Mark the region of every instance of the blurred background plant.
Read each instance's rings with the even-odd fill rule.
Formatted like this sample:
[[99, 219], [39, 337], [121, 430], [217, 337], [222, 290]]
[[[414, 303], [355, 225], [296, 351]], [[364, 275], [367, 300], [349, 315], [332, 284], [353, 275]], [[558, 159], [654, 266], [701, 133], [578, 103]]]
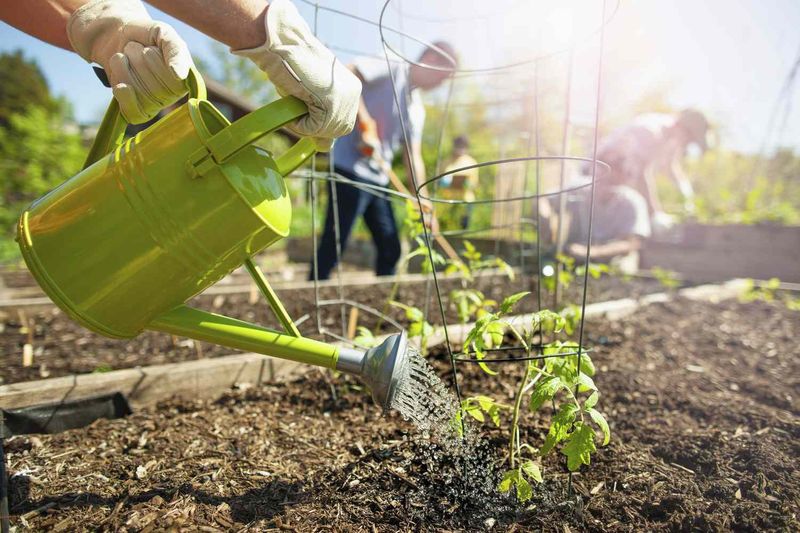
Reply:
[[87, 151], [82, 139], [81, 130], [73, 121], [69, 103], [65, 99], [53, 97], [39, 66], [20, 51], [0, 55], [0, 195], [2, 199], [0, 210], [0, 261], [18, 259], [18, 251], [14, 238], [17, 218], [31, 201], [52, 189], [79, 170]]

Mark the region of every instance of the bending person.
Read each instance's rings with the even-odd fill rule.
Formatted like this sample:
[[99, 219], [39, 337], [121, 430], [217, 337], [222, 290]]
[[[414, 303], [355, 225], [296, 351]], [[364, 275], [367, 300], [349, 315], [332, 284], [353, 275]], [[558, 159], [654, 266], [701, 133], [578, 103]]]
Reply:
[[[658, 174], [666, 175], [682, 194], [685, 212], [692, 214], [694, 207], [694, 195], [693, 188], [682, 162], [689, 145], [695, 144], [703, 151], [707, 150], [708, 121], [700, 111], [688, 109], [676, 114], [645, 114], [638, 117], [631, 123], [613, 131], [598, 143], [597, 159], [607, 162], [614, 161], [618, 163], [613, 172], [618, 174], [617, 181], [623, 183], [636, 190], [645, 199], [654, 229], [664, 229], [671, 224], [672, 217], [665, 213], [656, 188], [655, 179]], [[604, 187], [602, 181], [597, 182], [598, 189]]]

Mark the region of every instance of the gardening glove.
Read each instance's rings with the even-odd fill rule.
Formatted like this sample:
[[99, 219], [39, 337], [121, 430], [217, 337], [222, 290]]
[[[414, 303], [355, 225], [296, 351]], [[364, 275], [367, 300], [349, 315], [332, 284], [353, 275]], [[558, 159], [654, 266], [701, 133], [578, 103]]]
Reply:
[[353, 129], [359, 103], [361, 84], [357, 77], [338, 61], [333, 54], [314, 35], [293, 4], [288, 0], [272, 0], [265, 15], [266, 43], [256, 48], [231, 51], [237, 55], [247, 57], [259, 66], [268, 76], [281, 96], [292, 95], [307, 103], [309, 113], [291, 123], [287, 128], [298, 135], [313, 138], [319, 151], [329, 151], [334, 138], [347, 134]]
[[657, 211], [653, 213], [651, 222], [653, 233], [657, 235], [661, 235], [668, 232], [672, 228], [675, 226], [675, 217], [662, 211]]
[[364, 157], [381, 157], [382, 151], [380, 139], [378, 135], [377, 126], [376, 122], [370, 118], [359, 118], [356, 125], [361, 135], [359, 141], [359, 150]]
[[105, 70], [122, 114], [129, 123], [138, 124], [153, 118], [160, 110], [176, 101], [187, 92], [185, 80], [193, 63], [186, 44], [172, 27], [164, 23], [152, 21], [140, 0], [91, 0], [73, 13], [67, 24], [67, 35], [75, 51], [86, 60], [101, 65]]

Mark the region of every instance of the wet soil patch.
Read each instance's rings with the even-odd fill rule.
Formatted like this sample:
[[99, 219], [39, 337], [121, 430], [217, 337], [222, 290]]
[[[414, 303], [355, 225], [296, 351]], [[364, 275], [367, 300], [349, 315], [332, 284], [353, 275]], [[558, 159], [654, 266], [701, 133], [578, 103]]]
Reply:
[[[574, 476], [572, 497], [566, 491], [567, 479], [562, 461], [554, 456], [544, 462], [545, 483], [536, 486], [534, 497], [526, 507], [497, 495], [478, 500], [461, 498], [451, 489], [458, 481], [443, 461], [437, 470], [421, 459], [430, 450], [396, 414], [382, 417], [355, 381], [314, 370], [295, 382], [233, 392], [214, 402], [168, 402], [119, 420], [101, 420], [84, 429], [51, 436], [26, 436], [9, 439], [13, 524], [27, 523], [33, 530], [208, 531], [227, 530], [368, 531], [470, 530], [621, 531], [734, 531], [798, 530], [800, 419], [796, 403], [800, 374], [800, 315], [775, 304], [726, 302], [718, 305], [678, 301], [647, 307], [623, 322], [590, 321], [586, 330], [595, 341], [593, 359], [599, 371], [595, 380], [603, 393], [600, 406], [612, 425], [612, 443], [594, 454], [591, 465]], [[505, 379], [489, 378], [473, 365], [461, 365], [461, 379], [466, 392], [481, 391], [505, 402], [512, 396], [518, 369], [509, 364], [500, 370]], [[527, 414], [523, 426], [523, 439], [536, 447], [542, 441], [546, 420]], [[484, 428], [489, 456], [501, 457], [507, 440], [502, 431]], [[445, 380], [451, 377], [444, 353], [431, 354], [430, 359]]]

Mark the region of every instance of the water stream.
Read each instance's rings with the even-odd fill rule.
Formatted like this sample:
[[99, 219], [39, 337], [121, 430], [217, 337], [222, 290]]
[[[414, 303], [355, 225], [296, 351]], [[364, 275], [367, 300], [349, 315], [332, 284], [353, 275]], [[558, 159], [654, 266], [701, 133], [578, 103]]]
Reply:
[[465, 419], [463, 435], [460, 434], [454, 421], [459, 408], [456, 396], [451, 392], [419, 353], [409, 347], [408, 362], [405, 370], [406, 374], [400, 382], [391, 406], [419, 430], [419, 434], [412, 438], [417, 446], [416, 460], [422, 464], [437, 491], [443, 491], [451, 501], [463, 507], [482, 506], [499, 496], [496, 490], [498, 474], [494, 464], [496, 458], [490, 445], [479, 436], [478, 430]]

